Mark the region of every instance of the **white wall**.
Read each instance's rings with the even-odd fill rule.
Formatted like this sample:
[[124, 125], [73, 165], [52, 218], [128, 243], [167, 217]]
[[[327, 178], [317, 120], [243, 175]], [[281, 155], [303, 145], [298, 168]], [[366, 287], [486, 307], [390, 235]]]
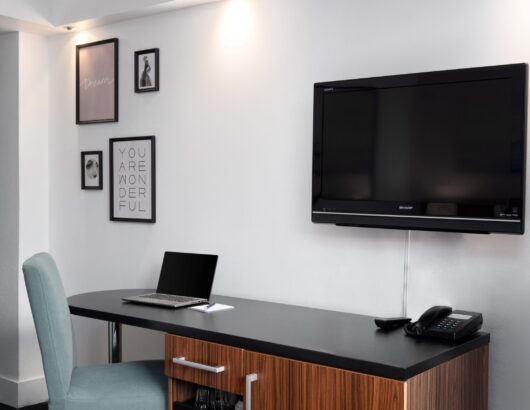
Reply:
[[48, 117], [48, 42], [46, 38], [24, 33], [0, 34], [0, 48], [3, 57], [0, 61], [0, 173], [0, 223], [1, 229], [0, 246], [0, 403], [18, 406], [45, 401], [47, 397], [40, 354], [21, 268], [22, 262], [34, 253], [49, 250]]
[[524, 237], [495, 235], [487, 236], [478, 236], [455, 234], [420, 233], [416, 232], [412, 234], [411, 282], [410, 296], [411, 312], [418, 314], [428, 305], [441, 304], [448, 304], [459, 308], [483, 312], [487, 329], [491, 334], [490, 359], [490, 401], [492, 409], [527, 409], [530, 396], [528, 389], [528, 379], [530, 375], [530, 358], [527, 352], [530, 341], [530, 331], [526, 326], [524, 315], [530, 308], [528, 293], [530, 286], [530, 278], [528, 274], [530, 263], [528, 233]]
[[[20, 199], [19, 210], [20, 219], [19, 234], [19, 246], [20, 264], [35, 253], [49, 250], [49, 212], [48, 133], [48, 90], [49, 86], [48, 67], [48, 40], [44, 37], [26, 33], [20, 33], [19, 108], [19, 195]], [[19, 360], [19, 406], [47, 400], [47, 396], [42, 369], [41, 358], [22, 272], [19, 267], [19, 347], [21, 354]]]
[[18, 278], [17, 274], [19, 261], [18, 255], [19, 222], [18, 217], [19, 199], [18, 176], [18, 103], [19, 94], [18, 89], [18, 51], [19, 37], [17, 33], [0, 34], [0, 52], [2, 56], [0, 60], [0, 212], [0, 353], [0, 398], [3, 398], [5, 403], [12, 404], [16, 403], [17, 389], [19, 347], [18, 328]]
[[[50, 247], [62, 271], [67, 294], [103, 289], [155, 286], [164, 249], [216, 253], [221, 255], [213, 292], [374, 315], [400, 315], [405, 232], [315, 225], [310, 222], [312, 118], [312, 83], [320, 81], [517, 62], [530, 61], [530, 27], [526, 21], [530, 8], [525, 1], [482, 0], [433, 2], [406, 0], [400, 2], [348, 0], [252, 0], [217, 3], [102, 27], [89, 31], [50, 39]], [[530, 393], [523, 385], [530, 375], [530, 355], [526, 355], [530, 331], [520, 328], [519, 315], [529, 309], [526, 268], [530, 265], [527, 236], [412, 233], [409, 305], [412, 316], [439, 302], [484, 313], [487, 329], [492, 331], [490, 386], [490, 409], [525, 409]], [[157, 136], [158, 222], [153, 225], [108, 222], [108, 138], [152, 134]], [[76, 127], [74, 82], [75, 44], [112, 37], [120, 37], [120, 123]], [[136, 95], [133, 91], [133, 51], [159, 46], [161, 55], [161, 92]], [[80, 318], [76, 322], [81, 363], [105, 360], [105, 324]], [[80, 191], [79, 151], [103, 149], [105, 170], [104, 192]], [[162, 355], [161, 336], [147, 332], [147, 343], [132, 329], [126, 329], [126, 358]]]
[[[285, 70], [281, 63], [296, 53], [305, 34], [296, 34], [291, 45], [267, 32], [262, 23], [269, 18], [285, 18], [273, 8], [271, 16], [260, 16], [260, 4], [255, 4], [235, 27], [225, 27], [239, 10], [220, 4], [189, 9], [145, 19], [105, 27], [88, 33], [52, 38], [50, 53], [50, 110], [51, 247], [64, 273], [67, 292], [72, 293], [108, 288], [155, 286], [164, 250], [186, 250], [200, 252], [215, 252], [221, 254], [214, 291], [220, 293], [369, 313], [392, 315], [401, 305], [399, 293], [404, 251], [404, 232], [342, 229], [309, 224], [310, 200], [312, 82], [328, 77], [318, 73], [322, 66], [307, 64], [313, 53], [308, 49]], [[157, 225], [110, 223], [108, 192], [80, 191], [79, 151], [102, 148], [108, 165], [108, 137], [153, 134], [157, 137], [157, 160], [158, 220]], [[79, 126], [74, 125], [74, 44], [114, 36], [120, 37], [120, 122], [116, 124]], [[133, 52], [150, 47], [161, 47], [161, 92], [138, 95], [133, 90]], [[80, 342], [92, 345], [80, 350], [80, 360], [104, 360], [104, 325], [100, 325], [100, 350], [94, 347], [95, 337], [79, 337]], [[249, 31], [246, 45], [235, 38], [245, 26]], [[94, 336], [95, 323], [75, 327]], [[378, 248], [384, 257], [373, 260], [373, 248]], [[321, 300], [322, 291], [330, 300]]]

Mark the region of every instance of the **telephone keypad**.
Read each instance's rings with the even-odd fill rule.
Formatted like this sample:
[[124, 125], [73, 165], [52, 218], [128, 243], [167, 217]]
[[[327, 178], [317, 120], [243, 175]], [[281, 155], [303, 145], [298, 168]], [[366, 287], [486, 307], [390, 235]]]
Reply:
[[457, 310], [453, 310], [450, 315], [439, 317], [428, 324], [426, 322], [423, 335], [421, 336], [444, 339], [455, 341], [472, 334], [481, 328], [483, 320], [482, 315], [478, 313]]
[[444, 318], [435, 324], [434, 327], [443, 330], [455, 330], [459, 327], [462, 322], [462, 320], [456, 319]]

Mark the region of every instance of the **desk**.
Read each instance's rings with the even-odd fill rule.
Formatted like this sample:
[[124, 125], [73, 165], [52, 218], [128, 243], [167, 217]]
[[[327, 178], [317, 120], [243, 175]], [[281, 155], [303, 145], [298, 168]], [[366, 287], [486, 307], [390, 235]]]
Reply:
[[[295, 306], [214, 295], [212, 301], [235, 306], [236, 309], [209, 314], [183, 309], [176, 310], [135, 304], [123, 303], [120, 298], [153, 291], [144, 289], [94, 292], [73, 296], [68, 299], [71, 313], [110, 322], [111, 349], [115, 354], [111, 361], [118, 361], [120, 336], [119, 325], [123, 324], [162, 331], [172, 335], [240, 349], [244, 351], [351, 372], [402, 382], [406, 389], [403, 400], [406, 404], [412, 395], [421, 393], [410, 391], [410, 381], [421, 375], [433, 377], [430, 371], [445, 369], [443, 374], [444, 384], [456, 375], [468, 378], [458, 380], [461, 389], [467, 389], [472, 401], [474, 409], [487, 409], [487, 371], [489, 334], [480, 332], [458, 344], [451, 344], [405, 337], [401, 329], [387, 333], [375, 330], [372, 317]], [[470, 369], [456, 368], [447, 373], [451, 364], [459, 363], [461, 358], [469, 358], [467, 365]], [[449, 395], [459, 394], [458, 386], [439, 385]], [[451, 408], [455, 410], [466, 407], [452, 404], [448, 407], [423, 407], [427, 409]], [[415, 408], [409, 402], [407, 409]]]

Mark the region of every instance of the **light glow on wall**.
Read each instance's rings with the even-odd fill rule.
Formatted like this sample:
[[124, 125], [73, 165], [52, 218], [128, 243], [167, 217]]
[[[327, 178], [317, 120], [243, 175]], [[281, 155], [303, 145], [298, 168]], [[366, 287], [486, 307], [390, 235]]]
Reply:
[[87, 31], [79, 31], [75, 33], [74, 40], [75, 44], [78, 45], [93, 42], [99, 40], [99, 39], [89, 32]]
[[253, 35], [254, 25], [254, 21], [253, 4], [252, 0], [228, 0], [225, 4], [225, 9], [223, 10], [220, 33], [221, 46], [228, 50], [236, 51], [242, 49], [250, 43]]

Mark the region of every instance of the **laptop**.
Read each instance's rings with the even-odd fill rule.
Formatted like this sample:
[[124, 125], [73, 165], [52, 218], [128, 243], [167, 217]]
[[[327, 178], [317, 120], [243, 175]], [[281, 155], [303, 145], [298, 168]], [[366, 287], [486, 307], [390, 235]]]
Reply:
[[199, 254], [172, 252], [165, 252], [156, 293], [151, 293], [135, 296], [123, 298], [123, 301], [168, 307], [173, 308], [177, 308], [201, 304], [208, 303], [213, 283], [218, 256], [214, 255]]

